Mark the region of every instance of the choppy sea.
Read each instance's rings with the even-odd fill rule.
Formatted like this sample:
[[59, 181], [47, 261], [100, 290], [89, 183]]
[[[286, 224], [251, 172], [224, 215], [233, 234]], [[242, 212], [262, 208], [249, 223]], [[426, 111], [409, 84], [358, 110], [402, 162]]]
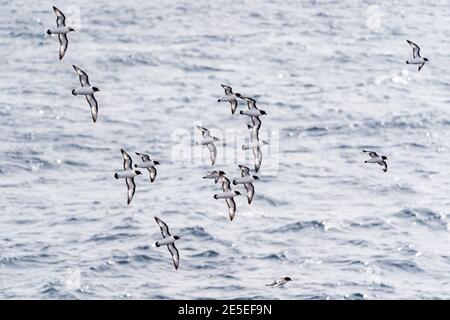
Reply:
[[[272, 1], [112, 1], [48, 1], [0, 0], [0, 129], [0, 299], [413, 299], [450, 298], [450, 72], [449, 1]], [[221, 187], [201, 178], [211, 170], [207, 150], [195, 145], [199, 123], [221, 138], [215, 170], [225, 170], [230, 178], [239, 176], [238, 164], [252, 165], [252, 155], [240, 150], [241, 140], [247, 138], [246, 116], [232, 115], [228, 104], [216, 102], [223, 94], [220, 84], [230, 84], [236, 91], [255, 98], [268, 115], [262, 118], [261, 136], [271, 141], [263, 153], [263, 162], [253, 202], [249, 207], [244, 197], [238, 197], [236, 218], [230, 223], [225, 202], [212, 198]], [[120, 149], [149, 154], [161, 163], [155, 183], [151, 184], [146, 174], [136, 178], [137, 192], [130, 206], [126, 206], [126, 185], [112, 176], [122, 168]], [[80, 85], [71, 64], [81, 67], [100, 90], [96, 95], [99, 105], [98, 123], [93, 124], [85, 98], [72, 96], [70, 91]], [[151, 247], [161, 237], [153, 216], [162, 218], [179, 237], [180, 268], [175, 272], [167, 249]], [[52, 4], [62, 10], [76, 30], [69, 34], [69, 48], [63, 60], [58, 62], [58, 40], [45, 32], [56, 24]], [[405, 39], [415, 41], [430, 60], [421, 71], [405, 63], [412, 53]], [[364, 164], [362, 149], [372, 149], [389, 157], [387, 174], [377, 164]], [[284, 287], [273, 289], [264, 285], [286, 275], [294, 280]]]

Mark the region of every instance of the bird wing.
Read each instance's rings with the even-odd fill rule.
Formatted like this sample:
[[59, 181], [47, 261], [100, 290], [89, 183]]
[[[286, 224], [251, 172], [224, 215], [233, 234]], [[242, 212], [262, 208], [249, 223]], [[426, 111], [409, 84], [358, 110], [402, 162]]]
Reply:
[[123, 157], [123, 170], [132, 170], [132, 160], [130, 156], [129, 156], [127, 152], [122, 149], [121, 148], [121, 152]]
[[172, 256], [172, 260], [175, 268], [177, 270], [179, 266], [179, 253], [174, 243], [167, 245], [168, 249]]
[[255, 159], [255, 172], [258, 172], [260, 168], [262, 161], [262, 153], [260, 148], [259, 145], [254, 148], [253, 147], [253, 152]]
[[256, 100], [253, 99], [248, 97], [241, 97], [241, 99], [245, 100], [247, 102], [247, 106], [249, 110], [253, 108], [256, 108]]
[[166, 223], [157, 217], [155, 217], [154, 216], [155, 220], [159, 226], [161, 231], [161, 236], [162, 234], [163, 238], [170, 237], [171, 235], [169, 231], [169, 229]]
[[86, 95], [86, 99], [88, 102], [90, 106], [92, 118], [94, 123], [97, 121], [98, 111], [98, 104], [93, 94], [89, 95]]
[[83, 87], [86, 86], [90, 86], [88, 75], [83, 71], [79, 68], [77, 66], [73, 65], [73, 67], [77, 73], [79, 77], [80, 82]]
[[203, 132], [202, 133], [203, 138], [208, 138], [210, 137], [210, 133], [209, 129], [197, 125], [196, 127]]
[[416, 44], [411, 41], [407, 40], [408, 44], [412, 47], [413, 51], [413, 57], [414, 59], [418, 57], [422, 57], [420, 55], [420, 47]]
[[157, 173], [157, 171], [155, 167], [148, 167], [150, 168], [146, 168], [148, 169], [150, 181], [153, 183], [156, 177]]
[[230, 180], [226, 177], [225, 176], [221, 176], [221, 179], [223, 192], [230, 192], [231, 190], [230, 184]]
[[375, 158], [379, 156], [378, 155], [375, 151], [363, 150], [361, 150], [365, 153], [368, 153], [371, 158]]
[[56, 22], [57, 26], [60, 27], [61, 27], [65, 26], [65, 22], [66, 18], [64, 14], [57, 8], [54, 5], [53, 7], [54, 13], [55, 13], [57, 17]]
[[226, 198], [226, 202], [229, 209], [229, 214], [231, 222], [232, 221], [235, 215], [236, 211], [236, 204], [233, 198]]
[[135, 153], [136, 155], [140, 157], [143, 162], [147, 162], [151, 161], [151, 158], [150, 160], [149, 155], [144, 154], [136, 152]]
[[134, 178], [127, 178], [126, 181], [128, 193], [127, 202], [128, 206], [130, 204], [134, 196], [136, 187], [134, 180]]
[[250, 168], [247, 168], [249, 167], [243, 165], [239, 165], [239, 167], [241, 170], [241, 177], [248, 176], [250, 173]]
[[254, 193], [254, 187], [252, 183], [245, 183], [244, 185], [246, 189], [247, 193], [248, 204], [252, 204], [251, 203], [253, 199]]
[[216, 161], [217, 153], [217, 149], [213, 143], [211, 143], [207, 145], [210, 152], [210, 157], [212, 165], [214, 165], [215, 161]]
[[232, 87], [225, 85], [221, 85], [224, 89], [225, 90], [225, 94], [228, 95], [229, 95], [233, 94], [232, 89]]
[[60, 42], [59, 55], [59, 60], [62, 60], [68, 47], [68, 39], [66, 34], [58, 34], [59, 44]]
[[383, 161], [380, 162], [382, 163], [378, 163], [382, 166], [383, 166], [383, 171], [386, 172], [387, 172], [388, 168], [387, 166], [387, 162], [383, 160]]
[[232, 100], [231, 102], [230, 100], [231, 110], [232, 114], [234, 114], [236, 110], [238, 105], [237, 100]]

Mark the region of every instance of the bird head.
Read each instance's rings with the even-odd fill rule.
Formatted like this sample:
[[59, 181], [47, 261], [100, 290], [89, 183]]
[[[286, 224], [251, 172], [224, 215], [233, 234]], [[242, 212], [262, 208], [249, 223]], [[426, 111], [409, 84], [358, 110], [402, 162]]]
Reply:
[[178, 236], [174, 236], [175, 241], [176, 240], [179, 240], [181, 238]]
[[236, 96], [240, 98], [242, 95], [239, 93], [235, 93]]
[[253, 176], [253, 177], [255, 180], [259, 180], [261, 179], [257, 176]]
[[428, 62], [431, 61], [427, 58], [423, 58], [424, 61]]
[[68, 30], [71, 31], [75, 31], [75, 29], [71, 27], [68, 27]]
[[155, 166], [156, 165], [160, 165], [160, 162], [158, 161], [154, 161]]
[[213, 137], [214, 141], [220, 141], [220, 139], [216, 137]]
[[263, 115], [267, 115], [266, 111], [262, 110], [261, 111], [262, 116]]
[[226, 174], [224, 171], [220, 171], [218, 172], [220, 177], [221, 176], [222, 176]]
[[240, 195], [242, 194], [238, 191], [235, 191], [235, 195]]
[[135, 171], [136, 175], [140, 175], [143, 173], [141, 171], [137, 170]]
[[289, 277], [284, 277], [284, 280], [287, 281], [291, 281], [293, 280]]
[[100, 91], [98, 87], [92, 87], [93, 91], [95, 92], [99, 92]]
[[387, 160], [389, 159], [385, 156], [382, 156], [382, 160]]

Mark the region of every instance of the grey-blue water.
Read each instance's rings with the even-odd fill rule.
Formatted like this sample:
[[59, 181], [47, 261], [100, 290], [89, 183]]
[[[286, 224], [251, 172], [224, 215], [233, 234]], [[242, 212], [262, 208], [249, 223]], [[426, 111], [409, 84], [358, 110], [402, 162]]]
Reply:
[[[450, 298], [450, 141], [450, 30], [448, 1], [197, 1], [49, 1], [1, 0], [0, 18], [0, 129], [0, 298], [12, 299], [184, 299], [188, 298], [346, 299]], [[231, 114], [229, 105], [217, 103], [223, 83], [232, 85], [235, 90], [255, 98], [268, 115], [263, 117], [262, 136], [272, 135], [270, 147], [266, 149], [253, 203], [249, 206], [244, 197], [237, 197], [237, 217], [230, 223], [225, 202], [212, 199], [221, 187], [201, 178], [211, 169], [207, 153], [192, 142], [199, 136], [194, 124], [206, 126], [227, 145], [218, 145], [216, 169], [225, 170], [231, 179], [239, 174], [237, 163], [252, 165], [252, 156], [242, 151], [240, 139], [248, 136], [245, 116]], [[146, 173], [136, 179], [137, 192], [131, 205], [127, 207], [125, 182], [113, 179], [113, 173], [122, 168], [120, 149], [148, 153], [161, 163], [155, 183], [151, 184]], [[85, 98], [72, 96], [70, 91], [80, 85], [71, 64], [76, 64], [88, 73], [92, 84], [98, 86], [99, 118], [94, 125]], [[64, 11], [77, 31], [69, 34], [69, 48], [62, 62], [58, 61], [58, 41], [44, 32], [56, 24], [52, 4]], [[151, 247], [161, 236], [153, 217], [160, 216], [181, 239], [177, 243], [181, 261], [179, 271], [174, 270], [167, 249]], [[430, 61], [421, 71], [405, 63], [412, 53], [405, 39], [418, 43]], [[364, 164], [363, 147], [389, 156], [387, 174], [377, 164]], [[265, 284], [285, 275], [294, 280], [283, 288], [268, 288]]]

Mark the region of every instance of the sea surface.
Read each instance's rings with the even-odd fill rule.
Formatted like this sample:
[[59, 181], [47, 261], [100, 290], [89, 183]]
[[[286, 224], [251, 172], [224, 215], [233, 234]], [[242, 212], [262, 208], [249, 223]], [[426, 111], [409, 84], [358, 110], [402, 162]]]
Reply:
[[[449, 1], [291, 1], [256, 0], [236, 1], [50, 1], [0, 0], [0, 142], [0, 298], [12, 299], [450, 299], [450, 5]], [[251, 206], [244, 196], [237, 197], [237, 216], [230, 222], [225, 201], [212, 198], [222, 187], [202, 178], [210, 170], [224, 170], [231, 179], [239, 176], [238, 163], [253, 167], [253, 155], [240, 147], [248, 138], [247, 117], [237, 114], [247, 106], [242, 102], [233, 116], [229, 104], [216, 102], [224, 94], [220, 84], [230, 84], [235, 91], [255, 98], [268, 115], [262, 118], [261, 137], [271, 143], [263, 148], [263, 161]], [[130, 206], [126, 204], [126, 183], [112, 176], [122, 168], [121, 147], [140, 162], [133, 152], [147, 153], [160, 163], [155, 183], [150, 183], [147, 172], [136, 178], [137, 192]], [[98, 86], [99, 120], [94, 124], [85, 98], [70, 93], [80, 85], [72, 63], [88, 73], [92, 85]], [[45, 33], [56, 24], [52, 4], [62, 10], [76, 31], [69, 34], [69, 48], [62, 62], [58, 60], [58, 39]], [[180, 267], [175, 272], [167, 248], [151, 246], [162, 237], [153, 216], [162, 218], [179, 237]], [[219, 138], [217, 163], [211, 168], [207, 149], [195, 144], [201, 137], [194, 125], [203, 125]], [[413, 52], [405, 40], [415, 41], [430, 60], [419, 73], [416, 66], [404, 64]], [[388, 173], [376, 164], [363, 164], [369, 157], [360, 150], [374, 150], [388, 157]], [[286, 275], [294, 280], [283, 288], [271, 288], [264, 285]]]

